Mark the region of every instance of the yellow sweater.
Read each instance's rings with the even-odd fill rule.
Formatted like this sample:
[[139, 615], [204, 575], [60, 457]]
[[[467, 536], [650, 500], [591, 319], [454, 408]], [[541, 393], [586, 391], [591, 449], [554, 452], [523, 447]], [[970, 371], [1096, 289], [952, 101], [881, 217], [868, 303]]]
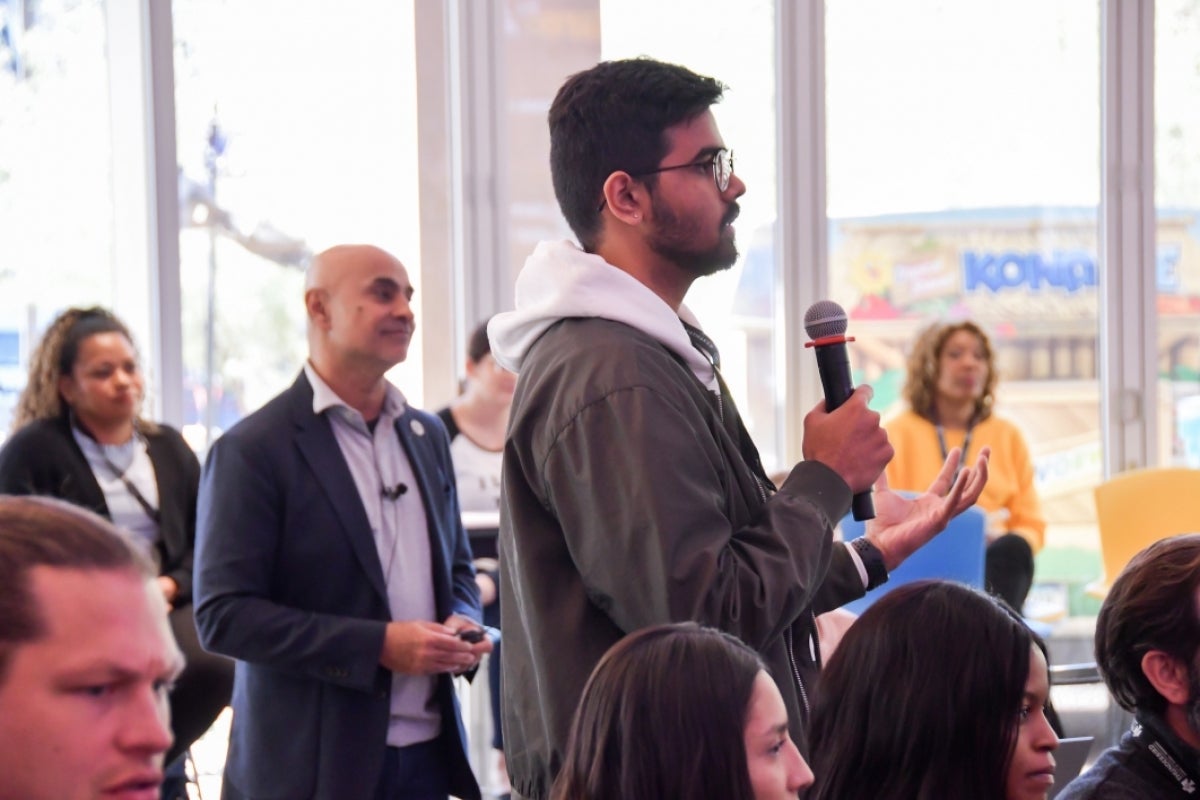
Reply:
[[[1002, 530], [1022, 534], [1036, 553], [1043, 546], [1046, 525], [1034, 484], [1034, 469], [1025, 440], [1015, 425], [993, 415], [973, 428], [969, 452], [963, 454], [963, 463], [971, 465], [984, 445], [991, 446], [988, 481], [977, 503], [981, 508], [990, 513], [1005, 509], [1009, 515], [1002, 525]], [[885, 471], [891, 489], [924, 492], [936, 477], [943, 461], [936, 428], [931, 422], [908, 410], [884, 425], [896, 454]], [[946, 448], [963, 447], [965, 431], [945, 430]]]

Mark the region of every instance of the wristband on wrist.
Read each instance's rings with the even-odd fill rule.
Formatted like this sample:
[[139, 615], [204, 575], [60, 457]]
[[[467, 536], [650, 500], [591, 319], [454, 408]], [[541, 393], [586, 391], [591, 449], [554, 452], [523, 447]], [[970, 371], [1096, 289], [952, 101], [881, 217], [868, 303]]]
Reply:
[[888, 581], [889, 576], [880, 550], [863, 536], [850, 541], [850, 545], [856, 552], [861, 560], [866, 571], [868, 580], [866, 590], [869, 591]]

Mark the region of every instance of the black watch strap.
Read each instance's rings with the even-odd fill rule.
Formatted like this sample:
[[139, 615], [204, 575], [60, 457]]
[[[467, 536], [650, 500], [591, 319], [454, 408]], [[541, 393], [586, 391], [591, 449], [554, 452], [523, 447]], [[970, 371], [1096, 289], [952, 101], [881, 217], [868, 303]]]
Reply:
[[880, 550], [864, 537], [860, 537], [849, 541], [850, 546], [854, 548], [863, 564], [867, 574], [867, 583], [866, 590], [869, 591], [888, 581], [888, 573]]

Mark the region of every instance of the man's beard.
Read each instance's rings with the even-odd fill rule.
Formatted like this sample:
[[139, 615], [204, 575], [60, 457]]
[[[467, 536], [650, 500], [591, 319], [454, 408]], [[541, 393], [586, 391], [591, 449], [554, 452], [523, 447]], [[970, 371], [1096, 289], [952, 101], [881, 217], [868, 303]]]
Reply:
[[708, 250], [701, 251], [693, 250], [690, 244], [701, 235], [695, 222], [682, 222], [666, 204], [660, 200], [658, 195], [652, 194], [651, 199], [655, 222], [655, 228], [647, 242], [653, 251], [695, 277], [704, 277], [729, 268], [737, 261], [738, 253], [735, 240], [724, 235], [725, 226], [738, 216], [738, 206], [732, 203], [722, 222], [717, 245]]

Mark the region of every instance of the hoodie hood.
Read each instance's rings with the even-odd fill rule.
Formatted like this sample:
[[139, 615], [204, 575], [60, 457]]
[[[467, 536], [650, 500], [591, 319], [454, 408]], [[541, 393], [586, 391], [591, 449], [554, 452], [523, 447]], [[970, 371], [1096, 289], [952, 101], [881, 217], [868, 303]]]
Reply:
[[515, 310], [495, 315], [487, 325], [493, 358], [503, 367], [519, 374], [529, 349], [548, 328], [565, 318], [596, 317], [626, 324], [652, 337], [683, 359], [698, 380], [712, 391], [719, 391], [714, 368], [707, 358], [694, 347], [682, 321], [699, 329], [696, 317], [682, 304], [678, 314], [656, 294], [635, 278], [596, 255], [587, 253], [570, 241], [540, 242], [524, 264], [515, 286]]

